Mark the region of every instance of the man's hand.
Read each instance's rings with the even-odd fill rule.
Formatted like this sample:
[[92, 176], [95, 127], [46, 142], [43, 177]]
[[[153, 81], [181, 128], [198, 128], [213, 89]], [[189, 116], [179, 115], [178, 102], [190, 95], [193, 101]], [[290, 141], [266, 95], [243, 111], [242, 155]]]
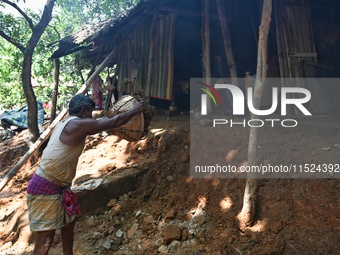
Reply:
[[144, 101], [141, 101], [137, 103], [134, 107], [134, 108], [137, 112], [138, 113], [143, 112], [145, 110], [146, 104]]

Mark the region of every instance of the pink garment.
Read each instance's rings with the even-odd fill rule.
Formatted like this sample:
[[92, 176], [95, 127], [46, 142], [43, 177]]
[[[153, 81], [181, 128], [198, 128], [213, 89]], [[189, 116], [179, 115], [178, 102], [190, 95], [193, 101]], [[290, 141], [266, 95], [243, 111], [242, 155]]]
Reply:
[[100, 110], [102, 109], [102, 104], [103, 98], [102, 87], [103, 81], [98, 75], [94, 80], [92, 84], [92, 98], [93, 100], [97, 105]]
[[65, 209], [68, 215], [71, 215], [69, 216], [76, 214], [74, 215], [80, 216], [80, 207], [76, 200], [77, 199], [77, 195], [73, 192], [71, 190], [65, 189], [63, 191], [62, 197], [62, 201]]

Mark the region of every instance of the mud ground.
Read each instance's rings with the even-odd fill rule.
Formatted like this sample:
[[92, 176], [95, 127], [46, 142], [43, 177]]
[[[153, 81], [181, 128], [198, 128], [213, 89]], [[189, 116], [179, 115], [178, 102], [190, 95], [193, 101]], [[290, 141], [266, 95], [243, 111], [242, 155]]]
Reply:
[[[85, 150], [79, 160], [78, 172], [74, 187], [88, 180], [105, 178], [133, 169], [142, 173], [135, 176], [135, 184], [130, 191], [117, 197], [112, 197], [107, 205], [99, 208], [91, 208], [78, 219], [75, 230], [75, 254], [210, 254], [284, 254], [291, 255], [340, 254], [340, 183], [338, 178], [324, 178], [320, 179], [304, 178], [259, 179], [255, 218], [252, 226], [244, 231], [240, 230], [237, 215], [241, 212], [245, 185], [245, 179], [219, 179], [207, 178], [199, 179], [191, 178], [189, 173], [190, 157], [190, 132], [189, 113], [167, 116], [159, 112], [152, 121], [149, 133], [143, 140], [136, 142], [127, 142], [104, 132], [94, 136], [88, 137]], [[299, 124], [293, 131], [282, 128], [271, 130], [264, 128], [259, 131], [258, 148], [258, 161], [276, 164], [290, 164], [294, 162], [340, 164], [340, 118], [336, 116], [320, 116], [309, 119], [305, 118], [299, 119]], [[0, 193], [0, 254], [31, 254], [33, 247], [33, 236], [29, 230], [25, 197], [26, 186], [40, 159], [38, 153], [27, 163]], [[220, 149], [226, 156], [233, 151], [232, 164], [242, 164], [247, 160], [249, 128], [230, 128], [223, 134], [229, 138], [225, 147]], [[1, 166], [0, 176], [3, 177], [27, 150], [24, 131], [11, 139], [2, 141], [0, 154]], [[59, 232], [57, 232], [50, 254], [62, 254]]]

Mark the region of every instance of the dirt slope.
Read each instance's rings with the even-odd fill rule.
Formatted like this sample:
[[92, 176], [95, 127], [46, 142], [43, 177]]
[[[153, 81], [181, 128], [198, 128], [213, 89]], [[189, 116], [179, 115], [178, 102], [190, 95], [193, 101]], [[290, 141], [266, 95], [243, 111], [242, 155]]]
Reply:
[[[239, 230], [236, 218], [241, 209], [245, 183], [245, 179], [190, 179], [189, 169], [190, 151], [190, 128], [187, 114], [169, 117], [157, 115], [151, 124], [150, 132], [147, 138], [139, 142], [129, 143], [114, 136], [103, 134], [89, 137], [86, 148], [80, 159], [76, 184], [91, 178], [98, 178], [112, 174], [119, 169], [134, 167], [148, 170], [138, 178], [136, 188], [125, 195], [112, 199], [108, 205], [83, 215], [76, 224], [75, 239], [75, 254], [249, 254], [340, 254], [340, 183], [338, 179], [259, 179], [259, 186], [256, 217], [254, 226], [243, 232]], [[279, 164], [286, 164], [298, 161], [328, 163], [339, 163], [340, 125], [339, 118], [331, 117], [316, 117], [312, 119], [301, 119], [293, 132], [278, 128], [273, 132], [263, 129], [260, 133], [258, 160]], [[0, 254], [30, 254], [33, 248], [31, 235], [27, 225], [27, 214], [24, 189], [40, 158], [36, 155], [20, 172], [0, 194]], [[233, 160], [233, 164], [240, 164], [247, 159], [248, 128], [229, 128], [226, 133], [229, 142], [224, 151], [238, 150]], [[19, 137], [2, 144], [1, 152], [3, 157], [1, 176], [21, 157], [25, 149], [5, 154], [4, 149], [20, 144], [18, 148], [25, 147]], [[51, 250], [51, 254], [62, 254], [59, 233]]]

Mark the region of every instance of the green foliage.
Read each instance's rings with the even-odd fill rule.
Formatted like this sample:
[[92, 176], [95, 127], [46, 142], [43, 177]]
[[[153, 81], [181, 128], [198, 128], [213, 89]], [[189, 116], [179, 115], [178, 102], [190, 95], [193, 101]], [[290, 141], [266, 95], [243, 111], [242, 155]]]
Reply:
[[0, 100], [0, 111], [3, 109], [10, 109], [16, 105], [22, 106], [25, 101], [23, 90], [21, 84], [21, 69], [22, 55], [19, 49], [15, 47], [0, 37]]
[[[62, 38], [82, 29], [87, 25], [95, 24], [99, 22], [113, 17], [140, 1], [138, 0], [118, 0], [114, 1], [108, 0], [99, 1], [95, 0], [57, 0], [54, 8], [52, 20], [44, 32], [33, 54], [32, 71], [32, 82], [37, 100], [48, 103], [51, 99], [54, 75], [54, 61], [48, 60], [58, 45], [57, 42]], [[21, 82], [21, 78], [23, 55], [19, 49], [0, 36], [0, 110], [16, 108], [23, 106], [26, 102]], [[83, 83], [81, 75], [86, 78], [91, 66], [87, 63], [79, 63], [80, 52], [66, 56], [61, 59], [61, 64], [58, 99], [58, 108], [60, 109], [67, 104], [70, 98], [76, 93]], [[31, 31], [26, 20], [21, 16], [15, 17], [9, 14], [5, 14], [0, 11], [0, 30], [4, 32], [19, 43], [25, 47], [27, 40], [31, 35]], [[42, 15], [29, 10], [25, 9], [25, 13], [31, 18], [36, 25]], [[0, 5], [7, 6], [1, 0]]]
[[72, 0], [63, 0], [59, 3], [63, 9], [68, 11], [71, 16], [79, 21], [83, 22], [79, 24], [95, 24], [99, 22], [116, 16], [125, 10], [135, 5], [140, 0], [114, 0], [116, 1], [108, 0], [104, 0], [100, 1], [94, 0], [80, 0], [76, 1]]
[[30, 32], [29, 28], [26, 22], [23, 17], [13, 17], [12, 15], [8, 14], [4, 14], [0, 12], [0, 29], [6, 33], [6, 34], [12, 38], [15, 38], [16, 41], [22, 45], [25, 45]]

